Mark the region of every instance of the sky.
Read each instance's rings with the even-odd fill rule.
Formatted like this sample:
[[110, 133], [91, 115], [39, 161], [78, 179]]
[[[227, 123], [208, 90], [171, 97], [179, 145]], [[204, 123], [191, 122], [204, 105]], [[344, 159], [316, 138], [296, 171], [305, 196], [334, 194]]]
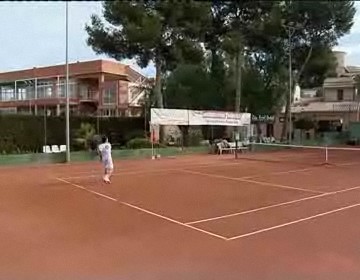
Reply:
[[[39, 2], [35, 1], [27, 2], [12, 2], [0, 2], [0, 24], [1, 28], [0, 37], [0, 72], [7, 71], [58, 64], [63, 64], [65, 60], [65, 2]], [[92, 60], [101, 58], [110, 59], [104, 55], [96, 55], [91, 48], [86, 44], [87, 34], [84, 29], [85, 24], [89, 22], [91, 14], [97, 14], [101, 15], [102, 9], [101, 2], [76, 2], [69, 2], [69, 62]], [[340, 39], [339, 44], [334, 50], [347, 51], [346, 62], [347, 65], [360, 65], [360, 2], [356, 2], [357, 11], [351, 33]], [[134, 61], [125, 60], [123, 63], [131, 65], [137, 70], [148, 76], [154, 76], [154, 67], [151, 65], [144, 69], [140, 69]]]

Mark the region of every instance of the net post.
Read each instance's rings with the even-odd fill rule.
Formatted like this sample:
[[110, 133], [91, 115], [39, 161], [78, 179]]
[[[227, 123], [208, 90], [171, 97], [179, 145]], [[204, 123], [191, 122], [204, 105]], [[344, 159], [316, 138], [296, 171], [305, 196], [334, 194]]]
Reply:
[[150, 123], [150, 134], [151, 146], [152, 160], [154, 160], [155, 159], [154, 146], [155, 135], [154, 128], [151, 122]]
[[239, 143], [240, 138], [239, 127], [235, 132], [235, 159], [238, 159], [238, 155]]

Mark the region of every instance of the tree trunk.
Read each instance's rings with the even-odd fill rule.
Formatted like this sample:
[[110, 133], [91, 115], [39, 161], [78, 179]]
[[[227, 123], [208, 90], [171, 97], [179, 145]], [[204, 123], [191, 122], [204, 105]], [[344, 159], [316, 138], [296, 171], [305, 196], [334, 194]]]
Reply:
[[242, 66], [242, 51], [241, 42], [239, 42], [239, 47], [236, 56], [236, 70], [235, 68], [236, 74], [236, 89], [235, 108], [235, 112], [240, 112], [241, 100], [241, 90]]
[[[282, 128], [281, 137], [281, 142], [285, 140], [288, 128], [288, 120], [290, 116], [290, 104], [291, 102], [289, 94], [286, 94], [286, 104], [285, 109], [284, 120]], [[293, 91], [292, 94], [293, 96]]]
[[155, 69], [156, 67], [155, 80], [154, 93], [155, 97], [156, 105], [158, 108], [162, 108], [164, 107], [163, 100], [162, 89], [161, 91], [162, 85], [161, 75], [162, 73], [162, 64], [159, 60], [156, 62]]
[[[282, 142], [285, 138], [286, 134], [288, 130], [288, 120], [290, 117], [290, 111], [291, 105], [293, 98], [295, 89], [305, 68], [311, 57], [313, 49], [313, 47], [311, 46], [304, 62], [301, 67], [300, 71], [297, 74], [293, 79], [291, 91], [291, 98], [289, 94], [286, 95], [285, 117], [282, 129], [281, 138]], [[287, 133], [291, 133], [290, 131]]]
[[[242, 50], [243, 52], [241, 41], [239, 38], [238, 47], [238, 48], [236, 56], [236, 70], [235, 68], [236, 74], [236, 88], [235, 107], [235, 112], [239, 113], [241, 110], [241, 98], [242, 78]], [[241, 131], [240, 127], [236, 127], [236, 133], [240, 135], [240, 131]]]
[[215, 74], [216, 76], [216, 66], [218, 62], [217, 59], [218, 61], [218, 56], [216, 52], [216, 49], [215, 48], [211, 48], [211, 58], [210, 73], [213, 78]]
[[189, 145], [189, 126], [179, 126], [180, 129], [182, 133], [182, 139], [183, 141], [182, 140], [183, 147], [188, 147]]
[[[157, 58], [155, 65], [155, 71], [156, 69], [155, 78], [154, 92], [155, 98], [155, 103], [157, 108], [164, 108], [164, 105], [162, 91], [162, 65], [161, 61]], [[164, 142], [165, 135], [164, 126], [160, 125], [159, 130], [159, 138], [160, 144]]]
[[260, 142], [262, 138], [262, 133], [261, 135], [262, 131], [260, 126], [260, 122], [258, 122], [260, 121], [256, 122], [256, 142], [260, 143], [258, 142]]

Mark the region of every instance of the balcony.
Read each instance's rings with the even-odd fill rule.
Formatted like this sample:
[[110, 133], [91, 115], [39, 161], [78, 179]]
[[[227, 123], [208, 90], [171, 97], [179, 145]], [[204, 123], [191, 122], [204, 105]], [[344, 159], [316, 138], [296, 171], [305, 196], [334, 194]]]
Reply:
[[83, 91], [79, 93], [79, 101], [82, 103], [98, 103], [99, 101], [99, 93], [98, 91], [90, 90], [86, 90], [88, 91]]

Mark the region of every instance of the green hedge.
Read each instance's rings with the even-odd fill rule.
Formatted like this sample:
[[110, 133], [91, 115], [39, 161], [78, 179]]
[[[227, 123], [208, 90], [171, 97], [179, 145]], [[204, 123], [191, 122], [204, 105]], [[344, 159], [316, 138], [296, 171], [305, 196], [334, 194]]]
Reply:
[[[60, 154], [34, 154], [0, 155], [0, 166], [9, 165], [27, 165], [43, 163], [64, 163], [66, 154], [62, 153]], [[182, 150], [182, 149], [175, 147], [171, 147], [156, 149], [157, 153], [158, 153], [163, 157], [176, 156], [196, 154], [203, 154], [208, 153], [208, 147], [201, 146], [199, 147], [189, 147]], [[151, 158], [152, 154], [152, 149], [124, 149], [122, 150], [113, 150], [113, 158], [118, 160], [121, 159], [134, 159]], [[79, 151], [77, 152], [71, 152], [71, 161], [74, 162], [100, 161], [96, 153], [83, 151]]]
[[[31, 153], [42, 152], [42, 147], [45, 141], [45, 121], [43, 116], [15, 115], [0, 115], [0, 153], [4, 154], [11, 153]], [[100, 134], [105, 134], [109, 136], [111, 142], [117, 145], [125, 145], [131, 138], [139, 137], [145, 128], [143, 118], [99, 118], [99, 122]], [[46, 125], [47, 145], [62, 145], [66, 143], [65, 136], [65, 117], [46, 117]], [[72, 148], [76, 144], [74, 140], [76, 132], [82, 123], [89, 123], [97, 127], [97, 118], [93, 117], [71, 117], [70, 122], [70, 136]]]
[[126, 147], [129, 149], [134, 149], [147, 148], [151, 148], [152, 146], [152, 144], [150, 140], [149, 139], [141, 138], [135, 138], [127, 142]]

